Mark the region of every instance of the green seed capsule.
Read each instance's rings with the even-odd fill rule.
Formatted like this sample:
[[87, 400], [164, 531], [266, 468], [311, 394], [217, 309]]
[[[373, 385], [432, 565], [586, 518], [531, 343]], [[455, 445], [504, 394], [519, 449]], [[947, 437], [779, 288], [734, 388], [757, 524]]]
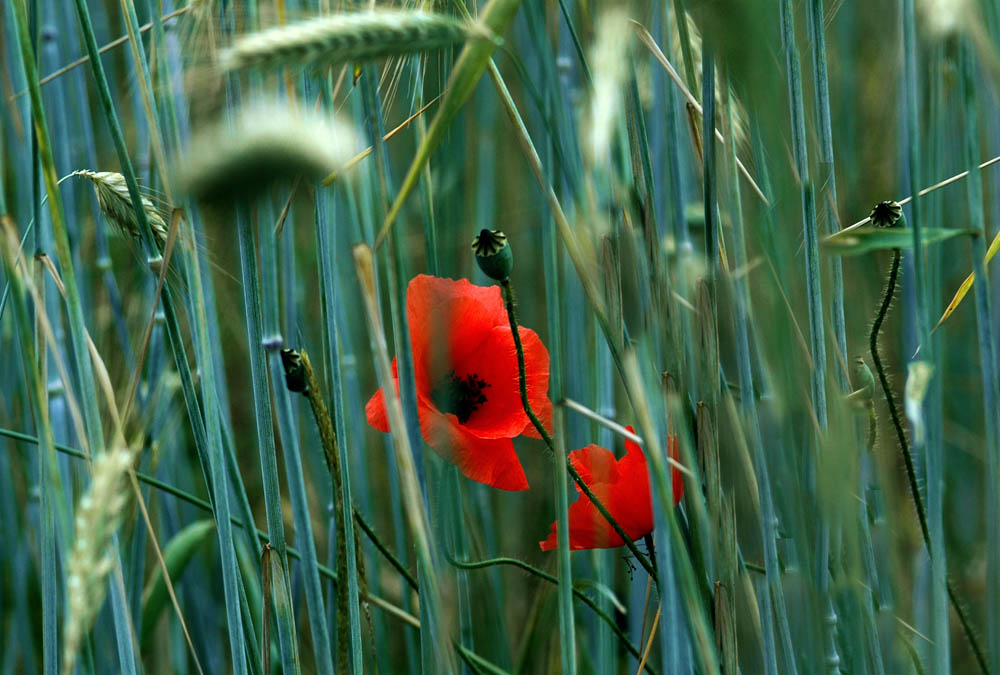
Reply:
[[477, 263], [483, 272], [493, 280], [502, 282], [508, 280], [513, 268], [513, 257], [511, 248], [504, 233], [499, 230], [482, 229], [472, 242], [472, 247]]
[[[892, 201], [882, 201], [874, 206], [869, 216], [872, 226], [879, 228], [887, 228], [896, 226], [902, 217], [902, 207], [898, 202]], [[905, 227], [905, 218], [901, 225]]]

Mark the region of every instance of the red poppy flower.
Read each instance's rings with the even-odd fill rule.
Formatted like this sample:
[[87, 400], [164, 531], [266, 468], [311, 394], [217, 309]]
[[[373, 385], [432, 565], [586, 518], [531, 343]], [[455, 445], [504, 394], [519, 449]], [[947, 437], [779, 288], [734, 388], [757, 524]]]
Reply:
[[[625, 443], [626, 455], [617, 460], [611, 451], [593, 444], [570, 453], [570, 461], [597, 498], [633, 541], [653, 532], [654, 526], [649, 479], [646, 459], [639, 445], [626, 438]], [[569, 508], [570, 550], [619, 547], [625, 543], [589, 498], [582, 494]], [[676, 467], [672, 469], [672, 486], [675, 506], [681, 501], [684, 487], [680, 471]], [[552, 523], [550, 536], [539, 544], [546, 551], [557, 547], [557, 523]], [[678, 456], [678, 444], [676, 435], [668, 438], [669, 455], [676, 460]]]
[[[523, 490], [529, 487], [511, 439], [523, 433], [538, 437], [520, 401], [516, 350], [499, 287], [478, 287], [463, 279], [456, 281], [421, 274], [410, 281], [407, 294], [407, 308], [421, 431], [424, 440], [444, 458], [454, 463], [469, 479], [505, 490]], [[549, 354], [534, 330], [519, 329], [524, 352], [528, 398], [533, 409], [548, 427], [552, 406], [547, 397], [549, 373]], [[368, 424], [385, 433], [390, 430], [381, 388], [366, 404]]]

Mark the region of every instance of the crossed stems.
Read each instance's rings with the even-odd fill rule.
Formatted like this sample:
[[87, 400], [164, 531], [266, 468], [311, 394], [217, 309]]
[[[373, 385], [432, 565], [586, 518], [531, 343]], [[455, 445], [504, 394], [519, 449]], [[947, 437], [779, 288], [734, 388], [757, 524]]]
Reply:
[[[532, 409], [527, 394], [526, 372], [524, 354], [517, 321], [514, 291], [511, 283], [508, 279], [500, 282], [503, 292], [507, 314], [514, 340], [518, 363], [519, 385], [521, 402], [526, 414], [548, 448], [553, 459], [559, 457], [552, 438]], [[595, 506], [624, 542], [631, 552], [658, 586], [658, 576], [654, 566], [610, 513], [606, 507], [595, 495], [568, 458], [564, 458], [567, 471], [580, 489]]]

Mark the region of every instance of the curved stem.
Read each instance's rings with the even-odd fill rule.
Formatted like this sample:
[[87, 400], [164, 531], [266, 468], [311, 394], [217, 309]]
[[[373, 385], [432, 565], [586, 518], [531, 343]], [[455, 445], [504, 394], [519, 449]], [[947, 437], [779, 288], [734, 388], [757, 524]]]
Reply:
[[[355, 519], [368, 537], [389, 563], [397, 570], [414, 592], [418, 592], [418, 583], [403, 563], [379, 538], [372, 527], [355, 506], [354, 511]], [[209, 513], [213, 513], [213, 507], [209, 502], [142, 472], [134, 471], [137, 480]], [[39, 445], [37, 437], [7, 429], [0, 428], [0, 436], [35, 445]], [[85, 460], [89, 455], [75, 448], [55, 443], [56, 450], [71, 457]], [[318, 565], [320, 574], [335, 581], [339, 578], [334, 571], [322, 565]], [[262, 543], [270, 541], [267, 533], [254, 527], [258, 541]], [[231, 516], [230, 521], [235, 527], [246, 528], [245, 522], [235, 516]], [[297, 559], [301, 559], [299, 551], [293, 547], [285, 547], [288, 555]]]
[[[934, 557], [926, 519], [926, 511], [919, 488], [911, 452], [878, 350], [878, 338], [880, 330], [893, 300], [901, 258], [901, 250], [897, 247], [893, 252], [893, 258], [886, 284], [883, 299], [869, 335], [870, 350], [875, 368], [890, 414], [904, 460], [911, 497], [914, 503], [922, 535], [929, 557]], [[984, 652], [974, 632], [965, 609], [960, 603], [951, 580], [946, 578], [946, 586], [949, 598], [982, 673], [989, 673]]]
[[[545, 443], [553, 457], [557, 455], [552, 437], [532, 409], [527, 393], [524, 353], [518, 327], [513, 287], [509, 279], [501, 282], [509, 322], [513, 336], [518, 363], [519, 385], [521, 402], [526, 414]], [[566, 463], [566, 469], [584, 494], [594, 505], [625, 543], [631, 552], [654, 581], [658, 583], [658, 576], [654, 567], [604, 505], [595, 495], [568, 458], [563, 458]]]
[[[449, 562], [456, 567], [463, 569], [480, 569], [493, 566], [506, 565], [517, 567], [541, 579], [553, 584], [558, 584], [558, 579], [554, 576], [518, 559], [506, 557], [500, 557], [479, 561], [458, 561], [449, 557]], [[610, 626], [622, 643], [636, 659], [641, 659], [641, 654], [638, 649], [621, 629], [615, 620], [605, 612], [588, 596], [575, 587], [573, 591], [574, 596], [589, 607], [601, 619]], [[656, 673], [647, 665], [645, 670]]]

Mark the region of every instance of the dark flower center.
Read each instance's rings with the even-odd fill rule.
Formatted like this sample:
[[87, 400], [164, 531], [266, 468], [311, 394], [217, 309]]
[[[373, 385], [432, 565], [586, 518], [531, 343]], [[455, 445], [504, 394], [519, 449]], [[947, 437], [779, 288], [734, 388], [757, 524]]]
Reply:
[[431, 392], [431, 399], [436, 407], [442, 412], [455, 414], [460, 423], [465, 423], [474, 411], [487, 402], [487, 398], [482, 391], [490, 385], [474, 373], [460, 377], [452, 370], [434, 386]]

